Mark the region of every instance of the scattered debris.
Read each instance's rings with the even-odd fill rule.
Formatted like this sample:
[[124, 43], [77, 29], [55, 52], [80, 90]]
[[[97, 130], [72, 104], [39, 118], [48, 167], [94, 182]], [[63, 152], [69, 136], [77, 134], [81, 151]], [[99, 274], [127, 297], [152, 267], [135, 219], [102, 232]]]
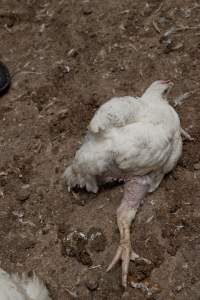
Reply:
[[187, 92], [176, 97], [173, 101], [174, 101], [174, 105], [175, 107], [183, 104], [183, 102], [198, 91], [200, 89], [195, 89], [195, 90]]
[[187, 30], [195, 30], [200, 29], [200, 26], [185, 26], [177, 27], [173, 25], [172, 27], [165, 32], [162, 36], [160, 40], [161, 42], [164, 38], [165, 39], [169, 38], [172, 34], [174, 34], [178, 32], [181, 32]]
[[36, 226], [33, 222], [28, 220], [26, 221], [23, 220], [24, 214], [22, 211], [13, 211], [12, 213], [14, 216], [18, 218], [19, 223], [21, 223], [23, 225], [28, 225], [32, 227], [36, 227]]
[[73, 48], [69, 50], [67, 54], [69, 57], [76, 57], [78, 55], [78, 51], [75, 49]]
[[166, 39], [167, 38], [172, 34], [176, 32], [176, 27], [174, 26], [173, 25], [170, 29], [165, 32], [161, 38], [161, 40], [162, 42], [162, 39]]
[[154, 19], [152, 22], [153, 26], [158, 34], [159, 33], [161, 32], [161, 31], [159, 27], [158, 26], [158, 25]]
[[23, 225], [28, 225], [32, 227], [36, 227], [36, 226], [32, 221], [26, 220], [28, 221], [23, 221], [23, 219], [21, 218], [19, 218], [19, 222]]
[[98, 288], [99, 284], [99, 278], [98, 274], [97, 274], [93, 272], [89, 272], [91, 273], [87, 274], [87, 279], [86, 277], [85, 283], [86, 287], [91, 291], [95, 291]]
[[177, 32], [188, 30], [195, 30], [200, 29], [200, 25], [196, 25], [198, 26], [182, 26], [177, 28], [176, 31]]
[[147, 219], [146, 223], [149, 223], [153, 220], [154, 216], [153, 215], [151, 216]]
[[181, 284], [177, 286], [176, 285], [175, 291], [176, 293], [180, 293], [185, 286], [185, 284], [183, 283]]
[[181, 133], [184, 138], [190, 141], [194, 141], [194, 137], [193, 139], [188, 132], [186, 132], [182, 127], [181, 129]]
[[20, 188], [19, 189], [17, 192], [16, 196], [17, 200], [21, 201], [22, 202], [26, 201], [30, 196], [31, 192], [31, 189], [29, 184], [25, 184], [27, 185], [24, 185]]
[[62, 109], [57, 112], [58, 118], [58, 120], [62, 120], [66, 118], [69, 112], [70, 111], [66, 108]]
[[91, 257], [89, 253], [86, 249], [87, 248], [82, 248], [84, 249], [80, 249], [77, 256], [77, 260], [83, 264], [84, 265], [91, 266], [93, 262], [92, 261]]
[[104, 251], [106, 244], [106, 239], [101, 229], [97, 228], [91, 228], [88, 233], [87, 235], [79, 230], [76, 230], [70, 231], [67, 235], [66, 237], [65, 233], [65, 229], [63, 232], [62, 228], [59, 230], [61, 234], [62, 248], [62, 254], [71, 257], [76, 257], [77, 260], [83, 264], [89, 266], [91, 269], [101, 267], [99, 266], [92, 266], [92, 260], [89, 251], [87, 250], [87, 246], [93, 251], [99, 252], [100, 251]]
[[7, 176], [9, 174], [6, 172], [0, 172], [0, 176]]
[[200, 162], [196, 163], [193, 165], [193, 166], [195, 170], [200, 170]]
[[129, 276], [128, 280], [131, 287], [138, 289], [141, 289], [147, 296], [148, 297], [152, 296], [152, 295], [160, 292], [161, 290], [160, 286], [157, 284], [150, 282], [149, 278], [142, 281], [135, 281], [135, 279], [131, 276]]
[[79, 249], [80, 248], [84, 248], [87, 243], [87, 237], [83, 232], [76, 230], [69, 232], [67, 236], [63, 238], [62, 242], [64, 247], [64, 251], [66, 255], [71, 257], [76, 256], [76, 254]]
[[146, 296], [151, 296], [152, 294], [151, 288], [150, 290], [144, 283], [140, 282], [130, 282], [131, 287], [138, 289], [140, 289], [146, 294], [148, 295]]
[[84, 3], [84, 5], [82, 9], [83, 14], [86, 16], [90, 15], [91, 13], [92, 15], [93, 10], [90, 4], [91, 3]]
[[[72, 190], [68, 187], [68, 190], [72, 194], [73, 198], [72, 200], [74, 204], [76, 204], [80, 206], [84, 206], [86, 202], [82, 194], [80, 198], [79, 193], [75, 192]], [[70, 191], [69, 190], [70, 189]]]
[[152, 24], [157, 33], [160, 33], [160, 30], [156, 22], [156, 19], [159, 13], [162, 8], [164, 3], [162, 2], [161, 2], [157, 9], [151, 14], [147, 20], [145, 27], [145, 30], [148, 31], [149, 29], [149, 27], [152, 21]]
[[63, 237], [62, 240], [62, 253], [64, 256], [66, 255], [70, 257], [76, 257], [76, 259], [84, 265], [92, 266], [92, 260], [89, 253], [86, 248], [88, 241], [87, 235], [86, 235], [82, 232], [78, 230], [74, 230], [70, 232], [69, 231], [68, 235]]
[[[154, 267], [153, 263], [147, 260], [147, 263], [144, 258], [136, 257], [136, 258], [133, 263], [130, 264], [129, 274], [132, 279], [133, 279], [134, 277], [135, 281], [139, 282], [143, 280], [144, 280], [150, 276], [151, 272]], [[146, 242], [145, 244], [147, 244]]]
[[184, 46], [185, 45], [181, 42], [180, 42], [175, 45], [174, 46], [173, 48], [172, 46], [172, 51], [179, 50], [183, 48]]
[[89, 267], [90, 270], [100, 268], [102, 268], [102, 265], [95, 265], [97, 266], [93, 266]]
[[176, 51], [182, 49], [183, 49], [184, 45], [184, 43], [182, 42], [177, 42], [169, 35], [173, 32], [172, 30], [167, 32], [160, 38], [160, 43], [163, 44], [164, 48], [164, 52], [167, 53], [171, 52], [172, 51]]
[[[200, 29], [200, 26], [191, 26], [193, 27], [185, 26], [177, 27], [173, 25], [173, 26], [162, 35], [159, 42], [165, 46], [165, 48], [164, 52], [167, 53], [178, 50], [182, 49], [184, 47], [184, 43], [182, 41], [176, 43], [172, 35], [186, 30], [193, 30]], [[155, 22], [153, 24], [156, 31], [160, 33], [160, 29], [158, 27]]]
[[68, 288], [65, 286], [63, 286], [64, 290], [67, 291], [67, 292], [70, 296], [74, 298], [78, 298], [78, 297], [77, 293], [72, 291]]
[[89, 245], [90, 249], [95, 251], [97, 252], [104, 251], [106, 246], [106, 239], [104, 234], [102, 230], [99, 228], [92, 227], [89, 231], [87, 235], [88, 237]]
[[76, 194], [72, 189], [71, 193], [76, 200], [80, 200], [80, 198], [77, 192]]
[[24, 213], [19, 211], [20, 212], [16, 211], [13, 211], [12, 214], [17, 217], [20, 218], [22, 218], [24, 215]]

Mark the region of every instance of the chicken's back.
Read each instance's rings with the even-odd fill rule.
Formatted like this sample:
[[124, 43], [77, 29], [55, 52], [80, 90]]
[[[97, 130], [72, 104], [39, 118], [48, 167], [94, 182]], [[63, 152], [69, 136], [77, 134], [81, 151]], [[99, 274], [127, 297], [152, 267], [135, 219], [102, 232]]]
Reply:
[[135, 117], [137, 113], [140, 108], [140, 99], [129, 96], [125, 96], [123, 97], [115, 97], [111, 99], [105, 103], [97, 110], [88, 127], [89, 131], [95, 133], [101, 133], [101, 132], [109, 129], [115, 127], [121, 127], [126, 125], [135, 121]]

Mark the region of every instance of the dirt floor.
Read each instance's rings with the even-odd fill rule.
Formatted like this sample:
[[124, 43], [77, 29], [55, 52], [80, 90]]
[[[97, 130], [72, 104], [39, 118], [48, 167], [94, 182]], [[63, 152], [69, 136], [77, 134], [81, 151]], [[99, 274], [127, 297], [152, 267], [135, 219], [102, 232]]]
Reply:
[[[0, 99], [0, 265], [8, 271], [36, 271], [46, 283], [54, 300], [74, 299], [91, 300], [121, 299], [192, 300], [200, 300], [200, 136], [200, 3], [195, 1], [177, 0], [170, 1], [110, 0], [50, 0], [1, 0], [0, 13], [0, 36], [1, 44], [0, 59], [8, 66], [13, 77], [10, 91]], [[139, 289], [130, 287], [124, 292], [121, 286], [121, 265], [108, 273], [104, 272], [115, 252], [119, 239], [115, 213], [122, 196], [122, 186], [104, 189], [97, 195], [82, 193], [69, 194], [63, 184], [62, 173], [73, 157], [86, 131], [87, 124], [97, 108], [104, 102], [114, 95], [141, 95], [145, 88], [155, 79], [171, 79], [176, 83], [171, 95], [171, 99], [190, 91], [195, 92], [176, 108], [181, 118], [183, 128], [187, 129], [195, 140], [191, 142], [185, 141], [182, 158], [174, 172], [166, 177], [157, 191], [148, 197], [139, 212], [132, 228], [132, 241], [135, 251], [152, 261], [151, 266], [137, 262], [130, 265], [129, 282], [141, 282]]]

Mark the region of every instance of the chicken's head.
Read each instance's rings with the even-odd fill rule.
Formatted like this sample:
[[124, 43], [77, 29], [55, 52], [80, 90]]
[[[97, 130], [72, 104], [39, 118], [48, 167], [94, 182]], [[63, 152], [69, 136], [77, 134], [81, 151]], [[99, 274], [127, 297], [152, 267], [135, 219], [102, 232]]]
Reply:
[[168, 80], [158, 80], [154, 82], [153, 82], [147, 89], [143, 95], [144, 96], [150, 98], [154, 98], [156, 97], [166, 99], [170, 91], [173, 86], [174, 85], [172, 81]]

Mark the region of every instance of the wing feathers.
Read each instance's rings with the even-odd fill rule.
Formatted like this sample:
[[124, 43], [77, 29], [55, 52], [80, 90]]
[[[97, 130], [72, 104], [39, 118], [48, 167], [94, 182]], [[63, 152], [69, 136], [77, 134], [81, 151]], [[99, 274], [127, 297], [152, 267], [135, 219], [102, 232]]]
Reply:
[[107, 130], [114, 127], [121, 127], [133, 122], [134, 122], [136, 112], [138, 109], [138, 103], [137, 99], [132, 97], [127, 96], [125, 97], [113, 98], [101, 106], [96, 112], [90, 123], [88, 128], [90, 132], [97, 133]]

